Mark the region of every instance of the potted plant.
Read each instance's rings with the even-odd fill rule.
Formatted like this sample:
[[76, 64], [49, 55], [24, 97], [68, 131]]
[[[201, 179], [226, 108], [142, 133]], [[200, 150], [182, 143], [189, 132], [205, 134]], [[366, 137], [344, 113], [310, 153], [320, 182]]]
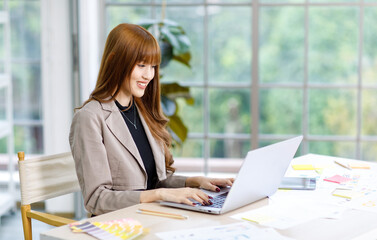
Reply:
[[[182, 27], [177, 23], [171, 20], [164, 19], [162, 20], [145, 20], [138, 24], [151, 32], [154, 32], [161, 48], [161, 62], [160, 66], [161, 72], [160, 78], [163, 78], [163, 69], [167, 67], [171, 61], [176, 61], [184, 65], [189, 68], [191, 68], [190, 63], [191, 56], [190, 49], [190, 41]], [[173, 139], [173, 146], [176, 144], [181, 145], [187, 137], [188, 130], [178, 114], [178, 109], [177, 98], [184, 98], [188, 104], [192, 105], [194, 103], [194, 99], [190, 96], [189, 88], [182, 86], [174, 82], [172, 83], [161, 83], [161, 103], [164, 114], [170, 119], [167, 127]]]

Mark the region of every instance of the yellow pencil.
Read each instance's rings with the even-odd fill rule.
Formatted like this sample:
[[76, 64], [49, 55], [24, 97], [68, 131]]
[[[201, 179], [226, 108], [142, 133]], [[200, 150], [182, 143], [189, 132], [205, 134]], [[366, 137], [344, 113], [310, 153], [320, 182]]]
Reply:
[[352, 170], [352, 168], [350, 168], [350, 167], [347, 163], [343, 163], [335, 160], [334, 162], [339, 165], [347, 169]]
[[178, 219], [188, 219], [188, 216], [179, 214], [170, 213], [155, 211], [143, 209], [138, 209], [136, 212], [141, 214], [145, 214], [157, 216], [173, 218]]

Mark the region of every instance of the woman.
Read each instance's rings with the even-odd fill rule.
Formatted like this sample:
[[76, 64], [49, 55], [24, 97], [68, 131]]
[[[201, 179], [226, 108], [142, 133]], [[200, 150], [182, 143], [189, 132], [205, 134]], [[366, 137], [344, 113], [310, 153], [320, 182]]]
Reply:
[[186, 177], [174, 175], [173, 160], [169, 149], [171, 140], [166, 128], [167, 120], [162, 113], [160, 103], [159, 74], [160, 50], [157, 42], [151, 34], [140, 26], [129, 24], [120, 24], [111, 31], [106, 42], [96, 86], [90, 97], [75, 114], [72, 122], [69, 140], [86, 208], [90, 213], [97, 215], [130, 206], [135, 204], [162, 200], [194, 205], [194, 200], [207, 205], [212, 204], [209, 196], [197, 188], [219, 191], [219, 186], [231, 186], [234, 179], [214, 179], [203, 177]]

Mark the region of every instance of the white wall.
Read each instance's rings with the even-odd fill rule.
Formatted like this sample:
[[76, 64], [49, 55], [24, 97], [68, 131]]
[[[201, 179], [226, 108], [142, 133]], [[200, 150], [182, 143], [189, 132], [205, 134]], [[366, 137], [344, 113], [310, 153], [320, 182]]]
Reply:
[[[41, 0], [42, 58], [42, 82], [43, 104], [44, 136], [44, 144], [45, 154], [53, 154], [70, 151], [68, 139], [70, 125], [73, 113], [72, 92], [72, 57], [70, 27], [70, 0]], [[72, 196], [64, 196], [46, 201], [46, 210], [50, 212], [73, 212], [74, 206]]]
[[100, 32], [105, 28], [104, 26], [103, 13], [104, 1], [100, 0], [79, 0], [79, 49], [80, 71], [80, 89], [81, 103], [89, 98], [90, 94], [94, 88], [97, 78], [100, 63], [100, 59], [103, 52], [103, 42], [100, 37], [104, 35]]

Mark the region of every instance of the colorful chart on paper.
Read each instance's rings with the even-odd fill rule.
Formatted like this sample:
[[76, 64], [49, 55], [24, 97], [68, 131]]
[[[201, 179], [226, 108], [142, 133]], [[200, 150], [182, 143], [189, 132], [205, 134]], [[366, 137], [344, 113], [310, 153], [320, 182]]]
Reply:
[[125, 218], [127, 219], [116, 220], [105, 222], [76, 222], [69, 225], [72, 231], [73, 232], [82, 233], [86, 233], [96, 238], [101, 240], [105, 240], [134, 239], [148, 232], [148, 230], [144, 228], [138, 221], [129, 218]]

